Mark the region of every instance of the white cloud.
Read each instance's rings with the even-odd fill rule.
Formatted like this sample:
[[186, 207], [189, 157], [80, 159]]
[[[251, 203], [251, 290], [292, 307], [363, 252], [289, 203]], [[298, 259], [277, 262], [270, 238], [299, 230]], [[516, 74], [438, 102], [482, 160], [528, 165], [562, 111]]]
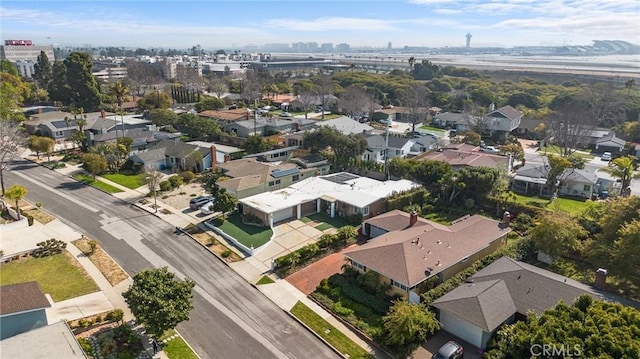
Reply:
[[273, 19], [267, 21], [266, 25], [273, 27], [285, 28], [294, 31], [323, 31], [338, 30], [361, 31], [380, 31], [399, 30], [392, 25], [390, 21], [375, 19], [336, 17], [325, 17], [312, 20], [288, 19]]

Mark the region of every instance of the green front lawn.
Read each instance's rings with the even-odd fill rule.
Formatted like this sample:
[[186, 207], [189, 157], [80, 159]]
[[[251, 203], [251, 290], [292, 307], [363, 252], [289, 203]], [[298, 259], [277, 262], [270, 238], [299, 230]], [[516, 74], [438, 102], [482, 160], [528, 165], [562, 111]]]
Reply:
[[[171, 359], [198, 359], [198, 357], [191, 349], [179, 334], [178, 337], [171, 339], [167, 343], [162, 345], [162, 349], [165, 354]], [[168, 330], [160, 339], [160, 341], [168, 338], [178, 333], [174, 330]]]
[[42, 258], [34, 258], [6, 263], [0, 265], [0, 285], [14, 284], [35, 281], [38, 283], [42, 291], [51, 295], [54, 301], [57, 302], [95, 292], [99, 290], [98, 286], [95, 283], [88, 275], [77, 261], [69, 253], [64, 253]]
[[313, 330], [317, 334], [327, 341], [339, 351], [344, 354], [346, 354], [351, 358], [370, 358], [371, 356], [368, 352], [359, 346], [346, 336], [301, 302], [297, 302], [291, 310], [291, 313]]
[[265, 275], [255, 284], [257, 285], [261, 285], [275, 283], [275, 281], [271, 278], [270, 277]]
[[[540, 151], [544, 154], [558, 154], [558, 156], [561, 152], [560, 148], [558, 146], [552, 145], [554, 146], [547, 146], [540, 149]], [[575, 152], [575, 156], [576, 155], [586, 160], [590, 160], [595, 158], [594, 156], [589, 153], [591, 153], [591, 149], [586, 149], [582, 150], [579, 150]]]
[[140, 187], [144, 185], [145, 183], [141, 175], [139, 174], [114, 173], [110, 174], [105, 174], [100, 176], [111, 181], [119, 184], [130, 189], [135, 189]]
[[273, 234], [273, 231], [267, 226], [258, 226], [246, 224], [242, 222], [241, 214], [233, 213], [227, 217], [227, 219], [223, 222], [221, 216], [212, 220], [212, 224], [237, 240], [244, 245], [250, 248], [257, 248], [268, 242]]
[[420, 126], [419, 129], [425, 130], [436, 134], [441, 135], [445, 133], [446, 131], [443, 129], [435, 127], [424, 125], [422, 126]]
[[327, 214], [323, 212], [318, 212], [301, 218], [302, 223], [316, 222], [320, 224], [314, 228], [321, 230], [325, 230], [329, 228], [340, 228], [350, 224], [345, 218], [336, 215], [333, 219]]
[[77, 180], [93, 187], [100, 189], [108, 193], [114, 193], [123, 192], [122, 190], [106, 183], [98, 180], [94, 180], [91, 175], [83, 174], [79, 173], [72, 176]]
[[543, 208], [550, 210], [565, 212], [573, 216], [579, 215], [591, 206], [597, 206], [597, 203], [589, 200], [579, 200], [559, 197], [550, 203], [548, 199], [543, 198], [526, 196], [513, 193], [516, 198], [516, 202], [520, 204]]

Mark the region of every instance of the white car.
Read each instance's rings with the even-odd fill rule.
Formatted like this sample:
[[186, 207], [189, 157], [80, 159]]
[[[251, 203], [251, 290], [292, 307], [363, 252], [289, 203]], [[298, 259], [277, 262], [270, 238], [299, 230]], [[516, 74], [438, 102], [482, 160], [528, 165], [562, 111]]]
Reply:
[[212, 201], [205, 203], [200, 209], [201, 213], [205, 215], [213, 214], [215, 211], [213, 205], [214, 205], [213, 201]]
[[611, 152], [604, 152], [601, 157], [602, 160], [605, 161], [610, 161], [612, 159], [612, 155]]
[[496, 148], [492, 146], [488, 146], [484, 147], [480, 150], [486, 153], [496, 154], [499, 153], [499, 150]]

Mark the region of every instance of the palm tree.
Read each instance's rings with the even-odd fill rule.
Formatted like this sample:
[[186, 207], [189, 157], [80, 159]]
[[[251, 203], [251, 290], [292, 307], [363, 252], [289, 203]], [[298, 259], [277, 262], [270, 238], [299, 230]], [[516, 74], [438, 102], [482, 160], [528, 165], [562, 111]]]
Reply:
[[627, 196], [631, 193], [627, 193], [627, 189], [630, 187], [631, 179], [640, 177], [640, 174], [634, 174], [634, 157], [630, 156], [620, 157], [615, 159], [610, 163], [608, 167], [602, 169], [613, 176], [621, 179], [622, 189], [621, 187], [620, 194], [624, 196]]
[[414, 70], [413, 69], [413, 67], [415, 63], [415, 56], [414, 58], [413, 56], [409, 58], [408, 61], [410, 67], [410, 71]]
[[123, 101], [126, 100], [129, 94], [129, 88], [121, 82], [117, 80], [114, 84], [109, 87], [109, 94], [115, 99], [117, 104], [119, 108], [121, 108]]
[[15, 201], [16, 206], [17, 218], [19, 220], [21, 219], [19, 205], [19, 201], [23, 199], [26, 195], [28, 190], [24, 187], [20, 185], [13, 185], [6, 190], [5, 195], [8, 199]]

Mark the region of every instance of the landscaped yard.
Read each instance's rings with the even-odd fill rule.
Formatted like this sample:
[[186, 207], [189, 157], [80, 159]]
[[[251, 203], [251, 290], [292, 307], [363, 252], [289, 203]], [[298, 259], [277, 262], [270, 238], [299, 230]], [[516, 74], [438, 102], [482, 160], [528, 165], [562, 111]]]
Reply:
[[[167, 356], [171, 359], [198, 359], [198, 357], [191, 349], [180, 335], [178, 335], [164, 344], [162, 344], [162, 349]], [[161, 341], [169, 338], [177, 334], [174, 330], [168, 330], [160, 339]]]
[[[559, 154], [561, 153], [561, 149], [557, 146], [547, 146], [540, 149], [540, 152], [544, 154]], [[585, 150], [580, 150], [575, 152], [576, 155], [586, 160], [590, 160], [595, 158], [594, 156], [589, 153], [591, 153], [591, 149], [583, 149]]]
[[100, 176], [111, 181], [119, 184], [130, 189], [135, 189], [140, 187], [145, 184], [144, 180], [140, 174], [115, 173], [110, 174], [105, 174]]
[[340, 352], [349, 356], [349, 358], [370, 358], [371, 355], [338, 330], [301, 302], [297, 302], [290, 312], [333, 346]]
[[213, 225], [219, 228], [227, 234], [233, 237], [241, 243], [249, 248], [257, 248], [268, 242], [273, 234], [272, 229], [267, 226], [258, 226], [246, 224], [242, 222], [241, 214], [233, 213], [227, 217], [227, 219], [223, 222], [220, 216], [212, 220]]
[[99, 290], [98, 286], [93, 281], [73, 256], [66, 252], [59, 254], [42, 258], [32, 258], [6, 263], [0, 265], [0, 285], [14, 284], [32, 281], [37, 281], [42, 291], [51, 295], [54, 301], [57, 302], [95, 292]]
[[336, 216], [332, 218], [327, 214], [322, 212], [318, 212], [301, 218], [300, 220], [304, 223], [308, 223], [313, 222], [320, 223], [314, 227], [321, 231], [331, 228], [339, 228], [351, 224], [344, 217]]
[[599, 205], [597, 203], [589, 200], [579, 200], [557, 197], [551, 204], [548, 199], [537, 197], [531, 197], [513, 193], [515, 196], [517, 203], [543, 208], [565, 212], [573, 216], [578, 215], [591, 206]]
[[119, 265], [112, 260], [111, 257], [106, 254], [98, 244], [92, 254], [91, 249], [90, 240], [85, 238], [86, 239], [79, 239], [72, 242], [72, 244], [82, 251], [95, 265], [109, 282], [113, 287], [129, 277], [128, 276]]
[[425, 130], [431, 133], [433, 133], [439, 135], [443, 135], [446, 131], [443, 129], [435, 127], [424, 125], [422, 126], [420, 126], [419, 129]]
[[78, 173], [73, 175], [74, 178], [79, 181], [104, 191], [108, 193], [113, 193], [124, 192], [120, 189], [98, 180], [94, 180], [92, 176], [85, 174]]

